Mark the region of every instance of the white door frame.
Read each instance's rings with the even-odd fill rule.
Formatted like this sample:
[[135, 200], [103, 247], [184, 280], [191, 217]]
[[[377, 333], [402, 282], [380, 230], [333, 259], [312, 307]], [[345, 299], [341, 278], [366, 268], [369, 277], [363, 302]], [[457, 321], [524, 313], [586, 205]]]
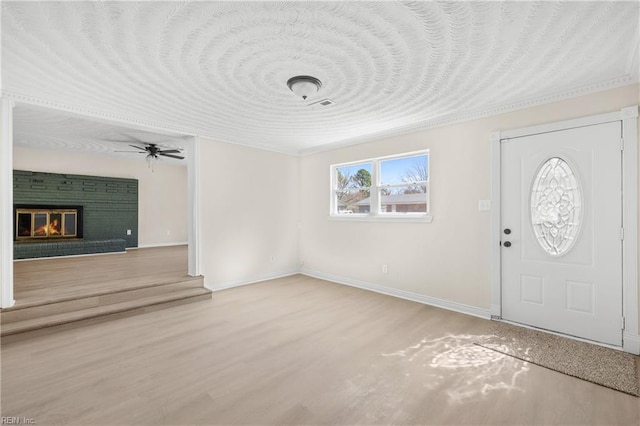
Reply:
[[617, 121], [622, 121], [624, 147], [622, 151], [623, 215], [624, 236], [623, 241], [623, 269], [622, 273], [623, 285], [623, 315], [625, 319], [625, 326], [623, 332], [623, 351], [640, 355], [640, 336], [638, 331], [638, 173], [638, 106], [636, 105], [615, 112], [524, 128], [491, 133], [492, 177], [491, 244], [491, 319], [502, 319], [501, 274], [501, 184], [501, 151], [502, 141], [507, 139]]

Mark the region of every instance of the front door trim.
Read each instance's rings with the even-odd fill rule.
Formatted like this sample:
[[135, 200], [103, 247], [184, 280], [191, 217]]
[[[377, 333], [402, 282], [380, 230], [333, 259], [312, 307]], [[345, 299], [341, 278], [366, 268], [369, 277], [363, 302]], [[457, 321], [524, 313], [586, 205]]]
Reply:
[[624, 147], [622, 151], [623, 209], [623, 225], [624, 229], [622, 277], [623, 281], [623, 315], [626, 323], [623, 333], [623, 351], [640, 355], [640, 336], [638, 332], [638, 132], [638, 105], [624, 108], [619, 111], [536, 126], [491, 133], [491, 162], [492, 198], [491, 221], [491, 318], [502, 319], [501, 276], [501, 180], [501, 150], [502, 142], [509, 139], [617, 121], [622, 121]]

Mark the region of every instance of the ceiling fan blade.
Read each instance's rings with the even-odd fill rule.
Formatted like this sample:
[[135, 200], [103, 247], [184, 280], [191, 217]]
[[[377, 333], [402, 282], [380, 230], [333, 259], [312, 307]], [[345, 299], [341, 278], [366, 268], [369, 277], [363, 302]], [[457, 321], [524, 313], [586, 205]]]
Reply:
[[138, 146], [132, 145], [128, 145], [132, 147], [146, 152], [146, 148], [142, 148]]
[[168, 150], [163, 150], [157, 151], [160, 153], [181, 153], [181, 151], [177, 149], [170, 149]]
[[186, 157], [174, 155], [170, 154], [162, 153], [164, 152], [159, 152], [159, 155], [173, 158], [178, 159], [183, 159]]
[[133, 153], [144, 154], [147, 152], [131, 151], [114, 151], [112, 152], [127, 153]]

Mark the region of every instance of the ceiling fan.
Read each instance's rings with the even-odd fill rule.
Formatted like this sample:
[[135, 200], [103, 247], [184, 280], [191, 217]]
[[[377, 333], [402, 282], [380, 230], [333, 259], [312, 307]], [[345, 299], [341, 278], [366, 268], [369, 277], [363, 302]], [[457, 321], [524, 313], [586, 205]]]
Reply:
[[174, 155], [182, 152], [178, 149], [163, 149], [154, 143], [140, 142], [146, 146], [142, 147], [130, 144], [129, 146], [135, 148], [140, 151], [113, 151], [116, 152], [126, 152], [143, 154], [147, 154], [147, 160], [154, 160], [159, 158], [159, 156], [163, 156], [178, 159], [183, 159], [186, 157], [178, 155]]
[[[155, 143], [145, 142], [136, 138], [132, 138], [139, 144], [145, 145], [144, 147], [132, 144], [128, 145], [138, 151], [113, 151], [116, 152], [126, 152], [131, 153], [146, 154], [145, 160], [153, 173], [154, 170], [154, 165], [161, 157], [168, 157], [181, 160], [185, 158], [184, 156], [175, 154], [181, 154], [181, 149], [164, 149]], [[120, 141], [114, 140], [114, 142], [126, 142], [121, 140]]]

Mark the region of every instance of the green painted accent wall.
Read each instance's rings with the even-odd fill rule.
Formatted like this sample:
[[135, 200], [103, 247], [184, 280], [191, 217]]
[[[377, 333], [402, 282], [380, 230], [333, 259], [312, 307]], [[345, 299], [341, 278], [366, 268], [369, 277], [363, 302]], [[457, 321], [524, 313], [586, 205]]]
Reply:
[[[127, 247], [138, 247], [138, 179], [130, 179], [66, 174], [48, 173], [14, 170], [13, 175], [14, 204], [45, 205], [82, 205], [84, 214], [83, 227], [83, 239], [88, 240], [99, 240], [119, 238], [125, 240]], [[127, 235], [127, 229], [131, 229], [131, 235]]]

